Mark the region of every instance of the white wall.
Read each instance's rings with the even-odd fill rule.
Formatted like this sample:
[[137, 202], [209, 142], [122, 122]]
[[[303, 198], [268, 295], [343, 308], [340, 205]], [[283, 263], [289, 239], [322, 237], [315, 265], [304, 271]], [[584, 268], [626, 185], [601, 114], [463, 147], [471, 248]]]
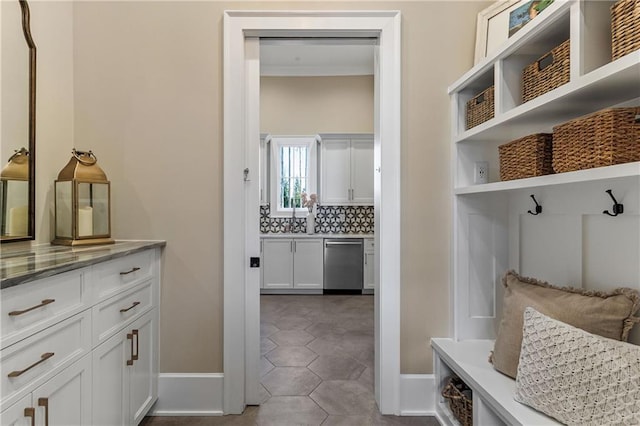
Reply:
[[260, 86], [260, 120], [261, 132], [279, 135], [304, 135], [320, 133], [373, 133], [374, 99], [373, 76], [334, 76], [332, 77], [261, 77]]

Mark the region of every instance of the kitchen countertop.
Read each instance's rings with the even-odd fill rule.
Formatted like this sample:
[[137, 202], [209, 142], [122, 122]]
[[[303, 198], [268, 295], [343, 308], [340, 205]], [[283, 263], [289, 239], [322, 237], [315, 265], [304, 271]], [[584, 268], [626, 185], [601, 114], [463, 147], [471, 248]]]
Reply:
[[0, 262], [0, 290], [46, 277], [81, 268], [156, 247], [162, 247], [166, 246], [166, 241], [152, 241], [127, 240], [118, 241], [114, 244], [76, 247], [45, 244], [15, 250], [3, 247]]
[[283, 239], [294, 238], [374, 238], [374, 234], [348, 234], [326, 233], [317, 233], [313, 234], [299, 233], [262, 233], [259, 238], [279, 238]]

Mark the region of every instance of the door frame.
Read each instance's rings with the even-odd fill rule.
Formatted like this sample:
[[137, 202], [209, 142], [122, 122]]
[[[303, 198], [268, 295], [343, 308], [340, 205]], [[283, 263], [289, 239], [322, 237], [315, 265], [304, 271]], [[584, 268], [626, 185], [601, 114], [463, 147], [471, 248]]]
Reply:
[[[249, 256], [259, 256], [258, 225], [258, 150], [255, 141], [259, 140], [259, 71], [259, 36], [293, 37], [308, 36], [341, 37], [378, 37], [375, 71], [374, 146], [374, 182], [376, 286], [375, 302], [375, 396], [381, 413], [399, 415], [400, 373], [400, 304], [401, 164], [400, 154], [401, 134], [401, 15], [399, 11], [224, 11], [224, 198], [224, 298], [223, 331], [224, 414], [239, 414], [254, 397], [249, 389], [255, 381], [259, 356], [259, 270], [249, 267]], [[255, 144], [255, 150], [247, 149]]]

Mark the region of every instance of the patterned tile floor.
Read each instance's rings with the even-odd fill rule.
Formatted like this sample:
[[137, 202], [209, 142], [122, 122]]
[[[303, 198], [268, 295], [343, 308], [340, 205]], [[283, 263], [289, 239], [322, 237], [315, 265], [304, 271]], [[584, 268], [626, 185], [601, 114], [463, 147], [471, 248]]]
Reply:
[[376, 425], [439, 425], [434, 417], [406, 417], [382, 416], [378, 412], [373, 393], [374, 380], [373, 375], [374, 349], [373, 296], [311, 295], [261, 295], [261, 380], [262, 406], [249, 406], [241, 416], [207, 417], [147, 417], [142, 426], [269, 425], [320, 425], [324, 426], [341, 425], [357, 426]]

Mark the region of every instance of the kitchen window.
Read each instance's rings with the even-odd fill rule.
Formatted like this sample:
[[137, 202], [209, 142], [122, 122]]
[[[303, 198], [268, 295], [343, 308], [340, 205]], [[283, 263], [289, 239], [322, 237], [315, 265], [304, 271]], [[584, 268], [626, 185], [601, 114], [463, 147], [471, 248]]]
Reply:
[[[304, 191], [308, 194], [317, 192], [317, 141], [315, 135], [305, 137], [271, 137], [271, 167], [271, 216], [292, 216], [294, 209], [301, 209], [301, 195]], [[301, 211], [299, 216], [304, 216]]]

